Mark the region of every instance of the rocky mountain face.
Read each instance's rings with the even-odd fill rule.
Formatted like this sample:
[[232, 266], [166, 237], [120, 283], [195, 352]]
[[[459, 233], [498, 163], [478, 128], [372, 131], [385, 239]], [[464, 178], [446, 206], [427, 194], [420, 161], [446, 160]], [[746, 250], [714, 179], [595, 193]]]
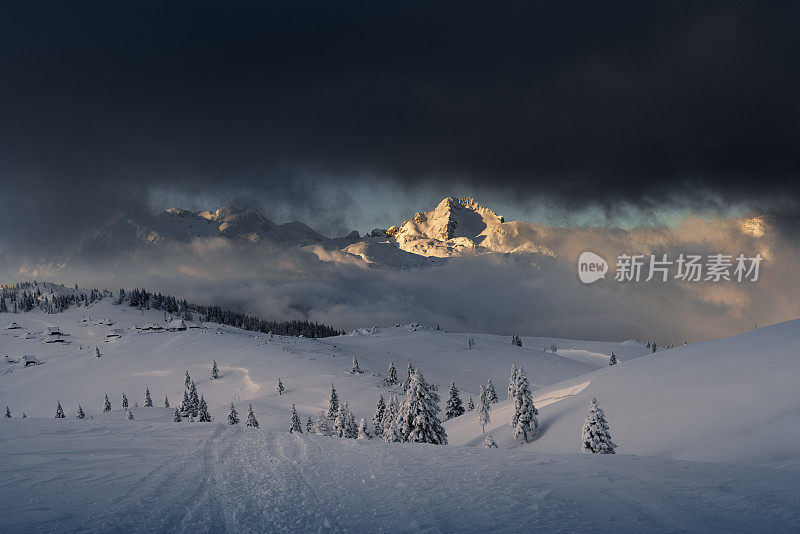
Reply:
[[83, 260], [95, 261], [118, 252], [167, 246], [171, 243], [188, 243], [196, 239], [221, 238], [244, 241], [255, 245], [265, 242], [309, 249], [324, 261], [359, 261], [371, 266], [392, 267], [418, 267], [435, 263], [441, 259], [471, 254], [502, 253], [550, 253], [547, 248], [538, 243], [539, 236], [532, 223], [506, 222], [502, 216], [480, 205], [472, 198], [447, 197], [431, 211], [416, 213], [413, 218], [387, 229], [376, 229], [363, 236], [354, 230], [348, 236], [331, 238], [300, 222], [274, 223], [256, 209], [242, 210], [230, 207], [195, 212], [172, 207], [156, 215], [141, 213], [123, 213], [102, 228], [87, 229], [66, 246], [56, 263], [64, 265]]

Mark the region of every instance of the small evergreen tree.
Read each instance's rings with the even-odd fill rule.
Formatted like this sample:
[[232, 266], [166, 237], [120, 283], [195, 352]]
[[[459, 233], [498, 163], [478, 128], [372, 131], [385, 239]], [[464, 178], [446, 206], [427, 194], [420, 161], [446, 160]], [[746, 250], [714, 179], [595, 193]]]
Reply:
[[246, 427], [258, 428], [259, 424], [253, 412], [252, 406], [250, 403], [246, 421]]
[[282, 383], [281, 379], [279, 378], [276, 384], [276, 390], [279, 394], [280, 396], [285, 390], [284, 386]]
[[335, 435], [341, 438], [353, 438], [357, 437], [357, 429], [353, 420], [351, 424], [352, 415], [349, 409], [347, 402], [345, 401], [340, 404], [339, 409], [334, 420], [334, 435]]
[[219, 372], [217, 364], [215, 360], [213, 360], [212, 363], [211, 374], [211, 378], [215, 380], [219, 378]]
[[412, 375], [406, 398], [400, 407], [398, 418], [401, 433], [405, 442], [414, 442], [447, 445], [447, 435], [437, 415], [440, 410], [438, 405], [439, 397], [434, 388], [427, 383], [421, 373], [417, 370]]
[[479, 423], [482, 427], [482, 432], [485, 432], [485, 427], [490, 421], [490, 415], [489, 413], [491, 409], [488, 392], [484, 386], [481, 386], [480, 389], [478, 407]]
[[491, 433], [486, 435], [486, 437], [483, 443], [483, 447], [488, 448], [496, 448], [498, 447], [494, 439], [492, 434]]
[[187, 390], [190, 386], [191, 382], [191, 380], [190, 376], [187, 369], [185, 372], [185, 380], [184, 378], [185, 387]]
[[473, 338], [469, 336], [468, 341], [468, 348], [470, 351], [474, 347], [475, 343]]
[[6, 409], [4, 418], [11, 418], [12, 416], [9, 408], [7, 405]]
[[127, 397], [125, 393], [123, 393], [122, 396], [122, 407], [127, 410], [129, 406]]
[[382, 435], [383, 429], [382, 421], [386, 406], [383, 396], [379, 395], [376, 406], [376, 410], [373, 416], [373, 429], [375, 437]]
[[306, 424], [306, 434], [312, 434], [313, 432], [314, 425], [310, 415], [308, 416]]
[[618, 360], [616, 356], [612, 350], [611, 356], [609, 360], [609, 365], [612, 366], [617, 364], [618, 362]]
[[190, 382], [188, 397], [189, 401], [189, 411], [191, 417], [197, 417], [200, 403], [199, 398], [198, 392], [194, 381]]
[[317, 415], [316, 423], [314, 427], [314, 432], [319, 435], [330, 436], [332, 432], [328, 423], [329, 420], [325, 411], [324, 410], [320, 410]]
[[366, 419], [362, 417], [359, 424], [358, 428], [358, 432], [357, 439], [372, 439], [368, 432], [367, 427]]
[[490, 403], [498, 403], [499, 400], [492, 382], [490, 377], [487, 382], [486, 390], [487, 398]]
[[292, 433], [296, 432], [302, 434], [302, 425], [294, 404], [292, 404], [292, 408], [290, 426], [289, 432]]
[[169, 401], [167, 396], [165, 395], [164, 403], [164, 407], [166, 408], [170, 408], [170, 406]]
[[470, 395], [467, 406], [467, 411], [473, 411], [475, 408], [474, 402], [472, 397]]
[[176, 407], [174, 411], [173, 422], [181, 422], [182, 420], [182, 418], [179, 409]]
[[459, 391], [453, 380], [449, 387], [449, 394], [447, 402], [446, 401], [445, 415], [446, 421], [461, 415], [465, 412], [462, 401], [459, 395]]
[[511, 424], [514, 429], [514, 437], [522, 439], [523, 443], [529, 442], [533, 437], [538, 427], [538, 411], [533, 403], [532, 396], [524, 369], [520, 368], [517, 373], [517, 379], [515, 387], [516, 392], [515, 396], [514, 409]]
[[389, 386], [397, 384], [398, 380], [395, 367], [393, 363], [394, 362], [390, 362], [386, 377], [384, 380], [384, 385], [388, 387]]
[[199, 422], [211, 422], [212, 418], [208, 411], [207, 404], [202, 395], [201, 396], [198, 405], [197, 417]]
[[414, 368], [412, 362], [409, 360], [407, 368], [407, 374], [402, 384], [403, 390], [406, 394], [410, 386], [412, 376], [414, 372]]
[[509, 379], [508, 387], [507, 392], [507, 399], [515, 398], [516, 393], [516, 389], [517, 371], [516, 364], [512, 362], [511, 373]]
[[95, 350], [96, 348], [95, 357], [97, 358], [101, 358], [102, 355], [101, 354], [98, 347], [96, 345]]
[[234, 425], [239, 423], [239, 420], [238, 413], [232, 401], [230, 405], [230, 410], [227, 418], [228, 422], [228, 425]]
[[182, 416], [187, 417], [189, 416], [191, 411], [189, 398], [187, 390], [184, 390], [183, 397], [179, 405], [179, 410]]
[[399, 406], [397, 396], [393, 394], [389, 402], [386, 407], [382, 421], [382, 426], [383, 430], [382, 437], [383, 441], [388, 442], [402, 442], [403, 438], [398, 419]]
[[104, 402], [103, 411], [105, 413], [110, 412], [112, 408], [111, 405], [109, 398], [107, 394], [105, 394], [105, 398]]
[[133, 412], [129, 410], [126, 410], [126, 420], [135, 420]]
[[329, 403], [327, 411], [327, 416], [329, 420], [335, 419], [339, 410], [339, 405], [338, 396], [335, 388], [333, 384], [331, 384], [331, 387], [329, 399]]
[[352, 359], [352, 365], [350, 370], [349, 371], [350, 374], [362, 374], [362, 371], [360, 370], [358, 362], [356, 356], [354, 355]]
[[76, 417], [79, 419], [84, 419], [85, 417], [85, 413], [82, 408], [79, 404]]
[[149, 387], [146, 390], [144, 405], [144, 407], [153, 407], [153, 405]]
[[593, 398], [582, 431], [582, 444], [581, 451], [585, 453], [616, 454], [614, 449], [618, 446], [613, 443], [604, 413], [596, 399], [597, 398]]

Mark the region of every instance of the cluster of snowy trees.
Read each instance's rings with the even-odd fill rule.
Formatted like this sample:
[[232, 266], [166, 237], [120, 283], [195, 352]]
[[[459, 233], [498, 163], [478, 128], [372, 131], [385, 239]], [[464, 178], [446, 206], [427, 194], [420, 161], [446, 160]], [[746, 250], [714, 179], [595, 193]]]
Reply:
[[35, 309], [39, 309], [45, 313], [60, 313], [72, 307], [87, 306], [95, 301], [110, 297], [111, 293], [107, 290], [90, 289], [81, 291], [77, 288], [73, 291], [61, 286], [50, 283], [34, 282], [23, 282], [12, 285], [3, 285], [0, 294], [0, 313], [12, 313], [29, 312]]
[[[187, 370], [185, 371], [184, 382], [184, 390], [183, 397], [178, 407], [174, 409], [173, 422], [179, 422], [186, 418], [192, 422], [211, 422], [213, 419], [208, 411], [207, 404], [202, 395], [198, 396], [198, 392], [195, 383], [191, 378]], [[168, 407], [168, 401], [165, 397], [165, 406]]]
[[522, 347], [522, 341], [519, 335], [515, 334], [512, 338], [511, 343], [516, 346], [521, 347]]
[[217, 306], [202, 306], [190, 303], [185, 299], [180, 300], [173, 296], [149, 292], [144, 289], [135, 289], [127, 292], [121, 288], [115, 303], [120, 304], [126, 303], [130, 306], [146, 309], [157, 309], [176, 315], [188, 320], [193, 320], [193, 314], [198, 314], [203, 321], [232, 326], [246, 330], [288, 336], [318, 338], [340, 335], [345, 333], [320, 323], [304, 321], [268, 321], [259, 317], [237, 312]]

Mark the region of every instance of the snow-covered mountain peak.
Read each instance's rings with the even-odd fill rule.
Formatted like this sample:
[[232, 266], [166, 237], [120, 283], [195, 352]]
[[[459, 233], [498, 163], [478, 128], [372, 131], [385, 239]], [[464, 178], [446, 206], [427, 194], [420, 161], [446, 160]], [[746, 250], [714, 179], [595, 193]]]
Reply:
[[503, 217], [479, 204], [474, 198], [469, 197], [463, 198], [447, 197], [440, 202], [434, 210], [416, 214], [400, 226], [390, 228], [388, 233], [393, 236], [402, 250], [426, 256], [448, 257], [469, 252], [480, 252], [479, 248], [486, 236], [493, 232], [497, 226], [504, 223]]

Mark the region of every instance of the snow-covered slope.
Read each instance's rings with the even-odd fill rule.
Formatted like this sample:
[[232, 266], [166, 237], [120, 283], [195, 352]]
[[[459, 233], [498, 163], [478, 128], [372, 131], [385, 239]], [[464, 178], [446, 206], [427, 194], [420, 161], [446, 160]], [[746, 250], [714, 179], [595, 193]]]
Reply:
[[[14, 320], [21, 328], [0, 330], [0, 352], [15, 361], [28, 354], [43, 362], [37, 366], [0, 362], [0, 408], [10, 407], [14, 419], [0, 419], [0, 474], [1, 530], [5, 532], [95, 530], [246, 531], [472, 531], [680, 530], [797, 531], [800, 521], [795, 504], [800, 495], [795, 469], [800, 468], [800, 397], [797, 393], [799, 322], [786, 323], [724, 340], [651, 353], [638, 341], [612, 343], [523, 337], [523, 347], [513, 346], [508, 337], [449, 333], [417, 325], [372, 328], [321, 340], [264, 335], [213, 324], [177, 332], [140, 331], [136, 325], [166, 324], [163, 312], [114, 305], [107, 299], [58, 314], [1, 314], [4, 323]], [[383, 386], [382, 376], [391, 360], [402, 379], [409, 359], [445, 397], [448, 382], [455, 379], [465, 400], [491, 377], [502, 399], [511, 362], [527, 369], [540, 411], [540, 434], [530, 445], [514, 446], [506, 401], [493, 406], [490, 428], [501, 450], [476, 448], [484, 439], [473, 412], [446, 423], [450, 445], [446, 447], [288, 435], [290, 407], [295, 404], [303, 422], [326, 405], [331, 382], [359, 418], [371, 419], [376, 397], [399, 390]], [[599, 398], [619, 447], [617, 457], [590, 457], [576, 453], [584, 415], [592, 395]], [[216, 421], [212, 423], [172, 423], [172, 411], [162, 407], [165, 394], [176, 407], [183, 392], [183, 371], [190, 372]], [[231, 400], [243, 415], [251, 403], [262, 426], [257, 430], [224, 425]], [[59, 326], [67, 343], [44, 343], [47, 326]], [[136, 420], [125, 421], [119, 397], [127, 393]], [[65, 420], [52, 419], [58, 401], [68, 414]], [[147, 386], [157, 407], [141, 407]], [[106, 392], [115, 408], [108, 414], [100, 410]], [[347, 374], [355, 355], [364, 374]], [[210, 379], [211, 360], [219, 363], [221, 378]], [[610, 368], [606, 359], [613, 349], [621, 363]], [[80, 403], [90, 419], [73, 418]], [[279, 376], [287, 389], [282, 396], [274, 388]]]
[[[800, 390], [798, 384], [800, 361], [797, 350], [800, 339], [800, 319], [763, 328], [727, 339], [694, 344], [655, 353], [535, 391], [534, 402], [540, 410], [540, 430], [538, 438], [529, 446], [539, 451], [562, 452], [578, 450], [580, 444], [577, 429], [582, 424], [591, 398], [597, 398], [605, 412], [620, 453], [714, 462], [732, 462], [800, 469]], [[445, 424], [452, 444], [479, 445], [482, 441], [481, 430], [475, 415], [469, 414]], [[511, 405], [506, 401], [494, 407], [487, 432], [493, 432], [499, 446], [515, 447], [510, 427]], [[528, 370], [528, 375], [536, 382], [537, 372]]]
[[139, 420], [122, 422], [116, 414], [108, 420], [0, 420], [1, 501], [0, 532], [393, 532], [796, 532], [800, 521], [800, 486], [795, 473], [771, 469], [620, 456], [554, 455], [527, 450], [490, 450], [360, 441], [291, 434], [279, 428], [254, 429], [212, 424], [174, 424]]

